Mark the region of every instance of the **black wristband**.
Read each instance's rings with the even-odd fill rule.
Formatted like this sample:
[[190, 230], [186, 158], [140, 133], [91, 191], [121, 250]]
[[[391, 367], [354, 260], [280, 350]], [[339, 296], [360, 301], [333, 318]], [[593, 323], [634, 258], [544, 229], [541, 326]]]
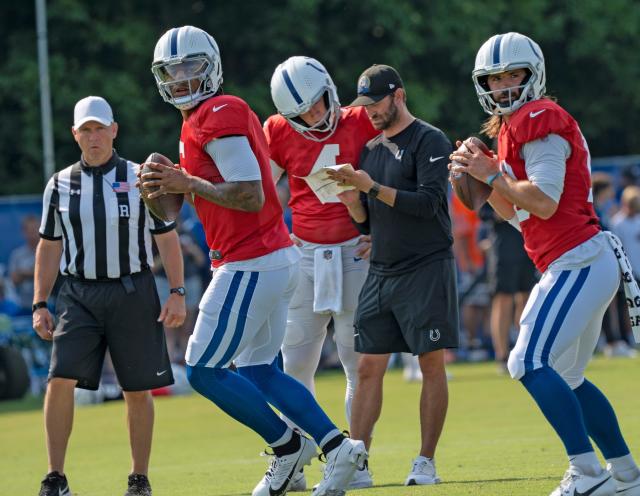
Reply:
[[376, 182], [374, 182], [369, 191], [367, 194], [369, 197], [375, 199], [378, 195], [380, 191], [380, 186], [381, 185]]
[[185, 288], [181, 286], [181, 287], [170, 288], [170, 294], [177, 294], [181, 296], [185, 296], [186, 292]]
[[45, 301], [39, 301], [32, 304], [32, 313], [41, 308], [46, 308], [47, 306], [47, 302]]

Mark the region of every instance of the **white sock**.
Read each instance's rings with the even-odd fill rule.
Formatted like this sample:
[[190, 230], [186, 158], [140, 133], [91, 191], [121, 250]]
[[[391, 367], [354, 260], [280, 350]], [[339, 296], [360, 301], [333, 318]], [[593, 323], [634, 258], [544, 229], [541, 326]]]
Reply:
[[631, 454], [629, 454], [624, 456], [615, 458], [607, 459], [608, 467], [614, 478], [623, 482], [630, 482], [640, 477], [640, 470], [637, 465]]
[[293, 433], [293, 432], [290, 428], [285, 431], [285, 433], [279, 439], [269, 445], [272, 447], [276, 447], [281, 446], [285, 444], [291, 440]]
[[337, 429], [333, 429], [323, 437], [323, 438], [318, 444], [321, 449], [323, 449], [323, 448], [327, 442], [343, 434]]
[[585, 475], [592, 476], [597, 476], [602, 473], [603, 469], [594, 451], [571, 456], [569, 458], [570, 465], [579, 468]]

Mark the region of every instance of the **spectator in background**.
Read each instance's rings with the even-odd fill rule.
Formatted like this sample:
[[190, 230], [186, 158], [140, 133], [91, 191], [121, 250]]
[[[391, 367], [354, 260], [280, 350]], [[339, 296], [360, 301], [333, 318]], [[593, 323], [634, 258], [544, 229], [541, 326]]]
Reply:
[[[185, 231], [183, 223], [178, 218], [176, 229], [178, 233], [183, 256], [184, 268], [184, 277], [186, 316], [182, 325], [177, 327], [165, 327], [167, 338], [167, 345], [171, 362], [184, 365], [184, 358], [189, 337], [193, 331], [198, 311], [198, 303], [203, 290], [202, 280], [200, 276], [203, 267], [209, 268], [208, 259], [203, 252], [190, 232]], [[158, 293], [162, 305], [169, 296], [170, 286], [165, 270], [158, 257], [154, 264], [154, 271]]]
[[[632, 185], [626, 187], [623, 191], [621, 199], [621, 207], [611, 220], [611, 231], [619, 237], [630, 261], [636, 272], [640, 267], [640, 187]], [[620, 325], [620, 333], [623, 339], [606, 348], [604, 353], [610, 356], [622, 356], [633, 357], [637, 356], [637, 351], [628, 345], [633, 339], [629, 337], [630, 327], [627, 317], [628, 316], [624, 292], [619, 290], [616, 300], [616, 308]], [[638, 272], [633, 274], [636, 280], [640, 280]]]
[[509, 331], [512, 325], [519, 329], [519, 321], [530, 292], [536, 282], [536, 270], [534, 265], [524, 249], [524, 243], [521, 233], [507, 222], [500, 219], [497, 215], [492, 213], [491, 247], [489, 252], [488, 263], [489, 284], [492, 296], [491, 307], [491, 335], [497, 364], [500, 373], [508, 373], [507, 362], [510, 349]]
[[20, 309], [20, 313], [29, 314], [33, 301], [34, 281], [35, 251], [39, 241], [39, 219], [33, 215], [26, 215], [22, 220], [21, 224], [23, 237], [26, 243], [14, 249], [9, 256], [8, 272], [16, 292], [16, 303]]
[[[606, 343], [604, 350], [605, 355], [609, 357], [622, 356], [635, 356], [635, 350], [631, 349], [623, 338], [625, 328], [630, 327], [626, 319], [627, 314], [625, 298], [622, 283], [616, 295], [604, 315], [602, 328]], [[615, 192], [613, 185], [613, 179], [609, 174], [602, 172], [595, 172], [592, 176], [593, 206], [603, 230], [612, 230], [612, 219], [615, 214], [616, 207]], [[623, 174], [627, 181], [632, 179], [632, 169], [628, 169]]]
[[592, 174], [592, 181], [593, 203], [594, 209], [600, 221], [600, 225], [603, 230], [610, 230], [610, 221], [612, 217], [616, 212], [616, 207], [615, 190], [613, 186], [613, 180], [611, 176], [604, 172], [596, 172]]
[[484, 332], [489, 330], [489, 311], [490, 297], [487, 282], [487, 276], [483, 246], [486, 250], [486, 244], [479, 239], [481, 220], [476, 212], [465, 207], [456, 195], [451, 195], [449, 205], [452, 218], [453, 248], [458, 270], [459, 292], [459, 301], [461, 320], [462, 343], [459, 355], [464, 359], [474, 362], [487, 360], [489, 356], [488, 352], [483, 343]]
[[20, 313], [20, 308], [11, 300], [7, 298], [7, 284], [5, 279], [0, 272], [0, 314], [12, 316], [16, 315]]
[[640, 185], [640, 164], [631, 164], [633, 165], [628, 165], [623, 168], [620, 174], [620, 180], [618, 186], [616, 190], [616, 200], [620, 200], [622, 192], [628, 186], [636, 186]]

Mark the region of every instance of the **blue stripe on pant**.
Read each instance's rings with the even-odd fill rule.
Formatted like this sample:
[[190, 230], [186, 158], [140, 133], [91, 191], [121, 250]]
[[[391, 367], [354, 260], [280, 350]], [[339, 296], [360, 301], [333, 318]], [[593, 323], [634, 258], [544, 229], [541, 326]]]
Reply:
[[239, 345], [243, 334], [247, 318], [249, 308], [258, 280], [259, 272], [251, 272], [250, 279], [241, 304], [234, 334], [225, 353], [221, 359], [216, 363], [215, 367], [223, 367], [231, 360]]
[[226, 331], [231, 312], [238, 290], [242, 278], [245, 273], [242, 271], [238, 271], [234, 275], [225, 299], [222, 309], [218, 318], [218, 323], [211, 340], [201, 357], [195, 366], [205, 366], [213, 356], [220, 345]]
[[547, 317], [552, 306], [569, 276], [570, 271], [563, 271], [555, 285], [551, 289], [549, 293], [546, 297], [541, 307], [535, 322], [531, 337], [526, 350], [524, 364], [525, 362], [525, 373], [534, 370], [533, 358], [535, 350]]
[[543, 365], [548, 365], [550, 351], [559, 331], [563, 324], [567, 314], [583, 286], [590, 271], [590, 267], [586, 267], [581, 270], [575, 282], [569, 291], [567, 296], [560, 308], [550, 330], [549, 335], [541, 353], [541, 361]]

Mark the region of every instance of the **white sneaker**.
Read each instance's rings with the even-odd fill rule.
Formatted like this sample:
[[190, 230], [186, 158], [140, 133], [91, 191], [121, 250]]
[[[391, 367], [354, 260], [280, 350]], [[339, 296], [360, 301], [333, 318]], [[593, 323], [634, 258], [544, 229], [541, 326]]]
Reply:
[[361, 469], [356, 470], [352, 479], [348, 486], [348, 489], [359, 489], [372, 487], [373, 485], [372, 475], [368, 468], [367, 464]]
[[610, 357], [608, 358], [618, 357], [635, 358], [638, 354], [637, 350], [632, 347], [624, 340], [619, 340], [621, 341], [617, 341], [612, 345], [607, 345], [605, 348], [605, 356]]
[[302, 468], [298, 473], [293, 476], [288, 490], [290, 492], [299, 492], [306, 491], [307, 485], [305, 474]]
[[320, 482], [314, 489], [312, 496], [344, 496], [345, 493], [355, 473], [359, 468], [363, 467], [368, 455], [363, 441], [345, 438], [339, 446], [331, 451], [327, 456], [327, 462], [323, 474], [323, 478]]
[[315, 443], [304, 436], [300, 436], [301, 444], [299, 449], [294, 453], [279, 457], [274, 455], [272, 459], [269, 467], [265, 475], [253, 490], [252, 496], [283, 496], [289, 491], [293, 480], [305, 465], [309, 465], [311, 461], [316, 455]]
[[419, 456], [414, 459], [411, 471], [407, 477], [404, 484], [407, 486], [416, 485], [427, 485], [440, 483], [441, 479], [436, 475], [435, 460], [423, 456]]
[[599, 476], [589, 476], [584, 474], [578, 467], [572, 466], [565, 473], [564, 477], [557, 488], [552, 492], [550, 496], [572, 496], [576, 495], [603, 496], [611, 496], [616, 495], [616, 485], [610, 473], [604, 469]]
[[628, 482], [624, 482], [617, 479], [613, 475], [611, 471], [611, 466], [609, 463], [607, 466], [607, 471], [611, 474], [613, 479], [616, 486], [616, 496], [640, 496], [640, 475], [632, 481]]

